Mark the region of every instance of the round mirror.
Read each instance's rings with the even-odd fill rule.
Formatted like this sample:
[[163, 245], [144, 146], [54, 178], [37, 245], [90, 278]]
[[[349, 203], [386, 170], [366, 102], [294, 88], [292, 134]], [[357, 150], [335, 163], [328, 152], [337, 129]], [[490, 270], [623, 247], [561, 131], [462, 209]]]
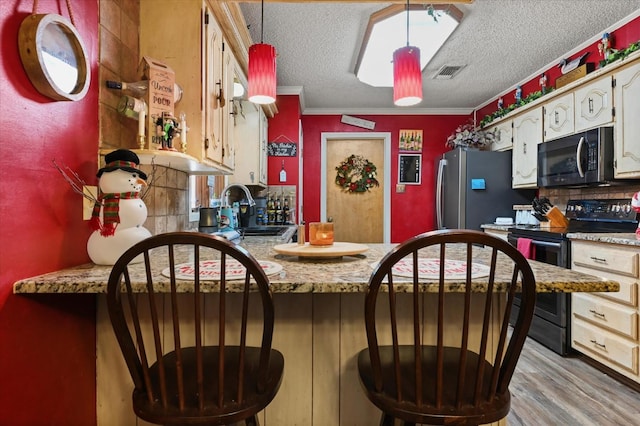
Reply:
[[56, 100], [70, 100], [74, 101], [82, 99], [87, 93], [90, 80], [90, 68], [88, 64], [86, 50], [78, 33], [73, 25], [65, 18], [59, 15], [51, 14], [35, 14], [27, 17], [21, 24], [18, 40], [21, 59], [26, 72], [35, 88], [42, 94]]

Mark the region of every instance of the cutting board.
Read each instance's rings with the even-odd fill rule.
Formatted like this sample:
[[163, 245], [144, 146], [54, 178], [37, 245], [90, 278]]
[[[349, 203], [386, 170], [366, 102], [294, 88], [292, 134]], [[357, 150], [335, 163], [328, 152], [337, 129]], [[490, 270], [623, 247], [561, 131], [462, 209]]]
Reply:
[[307, 243], [303, 245], [296, 243], [283, 244], [274, 246], [273, 249], [278, 253], [294, 256], [316, 258], [332, 258], [358, 254], [365, 252], [370, 248], [363, 244], [344, 242], [335, 242], [331, 245], [327, 246], [318, 246]]

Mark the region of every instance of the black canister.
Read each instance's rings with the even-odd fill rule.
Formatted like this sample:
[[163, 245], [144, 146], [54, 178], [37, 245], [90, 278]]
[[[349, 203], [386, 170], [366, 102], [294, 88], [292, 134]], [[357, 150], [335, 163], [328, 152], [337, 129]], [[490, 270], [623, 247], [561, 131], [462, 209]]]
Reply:
[[218, 207], [213, 207], [211, 208], [200, 208], [199, 232], [208, 233], [212, 233], [218, 231]]

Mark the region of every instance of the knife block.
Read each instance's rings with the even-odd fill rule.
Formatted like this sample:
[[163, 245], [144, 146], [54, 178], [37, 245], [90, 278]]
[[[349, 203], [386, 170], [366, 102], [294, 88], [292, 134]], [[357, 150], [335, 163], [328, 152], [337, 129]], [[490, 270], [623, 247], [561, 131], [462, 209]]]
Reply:
[[546, 217], [548, 218], [550, 223], [549, 226], [553, 228], [565, 228], [569, 225], [569, 220], [565, 216], [558, 208], [554, 206], [546, 213]]

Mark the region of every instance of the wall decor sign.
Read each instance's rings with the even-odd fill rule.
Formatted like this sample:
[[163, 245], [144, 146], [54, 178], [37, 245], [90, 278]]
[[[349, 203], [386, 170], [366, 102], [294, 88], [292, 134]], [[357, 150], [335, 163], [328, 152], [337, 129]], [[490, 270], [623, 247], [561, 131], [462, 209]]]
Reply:
[[423, 137], [423, 130], [400, 130], [399, 139], [399, 151], [409, 151], [420, 152], [422, 151]]
[[342, 123], [371, 130], [375, 129], [375, 122], [368, 120], [360, 118], [347, 115], [341, 115], [341, 121]]
[[399, 154], [399, 177], [398, 182], [402, 184], [421, 184], [421, 154]]
[[295, 157], [297, 154], [297, 144], [293, 142], [268, 142], [268, 156], [283, 157]]

